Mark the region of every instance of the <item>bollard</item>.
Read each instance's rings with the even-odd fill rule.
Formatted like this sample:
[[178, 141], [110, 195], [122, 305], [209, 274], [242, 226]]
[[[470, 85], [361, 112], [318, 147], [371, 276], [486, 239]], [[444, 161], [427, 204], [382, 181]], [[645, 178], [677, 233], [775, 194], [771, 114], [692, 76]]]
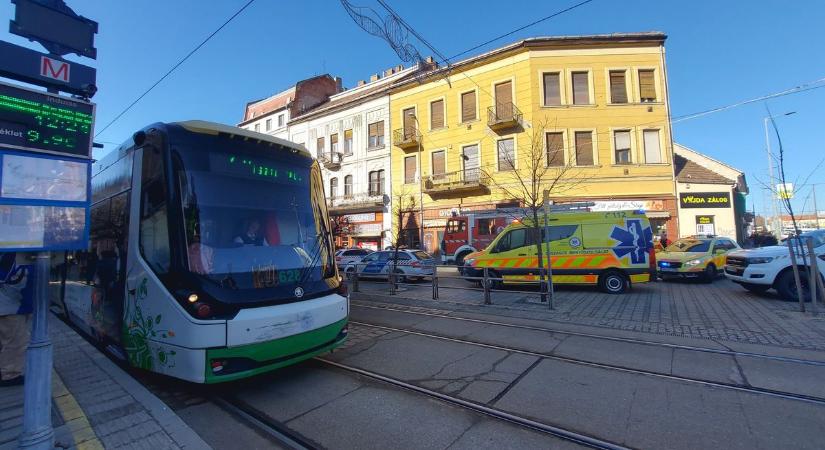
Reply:
[[438, 300], [438, 284], [437, 269], [437, 265], [433, 263], [432, 284], [432, 296], [433, 300]]
[[396, 275], [394, 271], [394, 270], [389, 274], [390, 294], [391, 295], [395, 295], [396, 293], [396, 288], [395, 279]]
[[[812, 299], [811, 308], [813, 314], [818, 314], [818, 309], [817, 302], [818, 294], [823, 294], [825, 297], [825, 290], [822, 289], [822, 280], [818, 270], [817, 256], [814, 249], [813, 239], [807, 239], [807, 245], [808, 257], [810, 261], [809, 270], [809, 289], [811, 289]], [[818, 298], [825, 300], [821, 297]]]
[[352, 275], [352, 288], [353, 292], [360, 292], [359, 289], [359, 275], [357, 271], [357, 267], [356, 265], [356, 269]]
[[484, 293], [484, 305], [491, 305], [490, 285], [489, 278], [489, 272], [487, 266], [483, 270], [483, 282], [482, 282]]

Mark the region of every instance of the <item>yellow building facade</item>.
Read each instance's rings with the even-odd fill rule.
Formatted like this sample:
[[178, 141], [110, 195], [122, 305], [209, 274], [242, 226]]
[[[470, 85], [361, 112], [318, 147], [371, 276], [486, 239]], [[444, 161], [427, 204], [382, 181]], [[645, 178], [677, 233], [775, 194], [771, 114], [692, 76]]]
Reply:
[[423, 248], [436, 252], [448, 217], [462, 212], [525, 204], [524, 184], [539, 174], [541, 192], [556, 203], [594, 201], [593, 210], [645, 209], [657, 233], [667, 230], [669, 236], [678, 236], [673, 159], [664, 46], [666, 36], [659, 32], [527, 39], [429, 72], [427, 76], [397, 84], [390, 93], [392, 180], [393, 202], [406, 197], [404, 224], [410, 245], [419, 245], [417, 236], [423, 236]]

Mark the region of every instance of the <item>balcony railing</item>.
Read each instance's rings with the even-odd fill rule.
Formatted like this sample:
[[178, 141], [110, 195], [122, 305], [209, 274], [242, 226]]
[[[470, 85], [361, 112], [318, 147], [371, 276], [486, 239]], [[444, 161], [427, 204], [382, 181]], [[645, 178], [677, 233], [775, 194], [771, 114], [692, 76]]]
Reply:
[[386, 194], [371, 192], [362, 192], [349, 195], [336, 196], [328, 198], [328, 207], [331, 212], [347, 212], [370, 211], [378, 211], [385, 205], [388, 200]]
[[336, 170], [340, 168], [343, 155], [339, 152], [335, 151], [336, 152], [328, 152], [318, 155], [318, 161], [326, 168], [330, 170]]
[[489, 184], [489, 180], [486, 174], [478, 168], [467, 168], [461, 171], [452, 172], [441, 174], [435, 174], [424, 177], [424, 192], [430, 194], [449, 193], [453, 192], [458, 193], [479, 190], [486, 190]]
[[488, 107], [488, 125], [491, 129], [495, 130], [513, 127], [521, 123], [522, 117], [522, 112], [512, 103], [498, 103], [497, 105]]
[[416, 128], [404, 128], [400, 129], [393, 130], [393, 142], [395, 146], [405, 150], [417, 147], [421, 141], [421, 134]]

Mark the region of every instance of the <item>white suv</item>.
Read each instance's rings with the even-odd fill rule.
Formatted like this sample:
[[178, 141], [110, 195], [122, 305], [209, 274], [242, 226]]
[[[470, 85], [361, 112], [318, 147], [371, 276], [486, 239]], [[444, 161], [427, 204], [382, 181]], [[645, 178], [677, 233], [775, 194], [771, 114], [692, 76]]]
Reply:
[[[785, 299], [794, 300], [798, 298], [787, 241], [782, 245], [734, 251], [728, 253], [724, 272], [728, 279], [741, 285], [746, 289], [753, 292], [764, 292], [772, 288], [776, 289], [780, 296]], [[803, 260], [803, 256], [807, 261], [807, 239], [812, 239], [814, 244], [814, 252], [817, 258], [818, 268], [821, 275], [825, 280], [825, 230], [818, 230], [801, 234], [803, 245], [806, 249], [804, 255], [797, 254], [798, 265], [802, 268], [800, 276], [804, 290], [809, 297], [808, 269]]]

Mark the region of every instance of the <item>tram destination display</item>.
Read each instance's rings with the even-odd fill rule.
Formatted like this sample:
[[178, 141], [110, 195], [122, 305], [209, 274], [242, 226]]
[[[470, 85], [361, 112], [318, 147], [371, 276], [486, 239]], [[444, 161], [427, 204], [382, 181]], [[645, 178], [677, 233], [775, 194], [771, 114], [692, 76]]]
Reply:
[[0, 145], [12, 148], [87, 158], [91, 154], [94, 110], [93, 104], [55, 95], [0, 83]]

